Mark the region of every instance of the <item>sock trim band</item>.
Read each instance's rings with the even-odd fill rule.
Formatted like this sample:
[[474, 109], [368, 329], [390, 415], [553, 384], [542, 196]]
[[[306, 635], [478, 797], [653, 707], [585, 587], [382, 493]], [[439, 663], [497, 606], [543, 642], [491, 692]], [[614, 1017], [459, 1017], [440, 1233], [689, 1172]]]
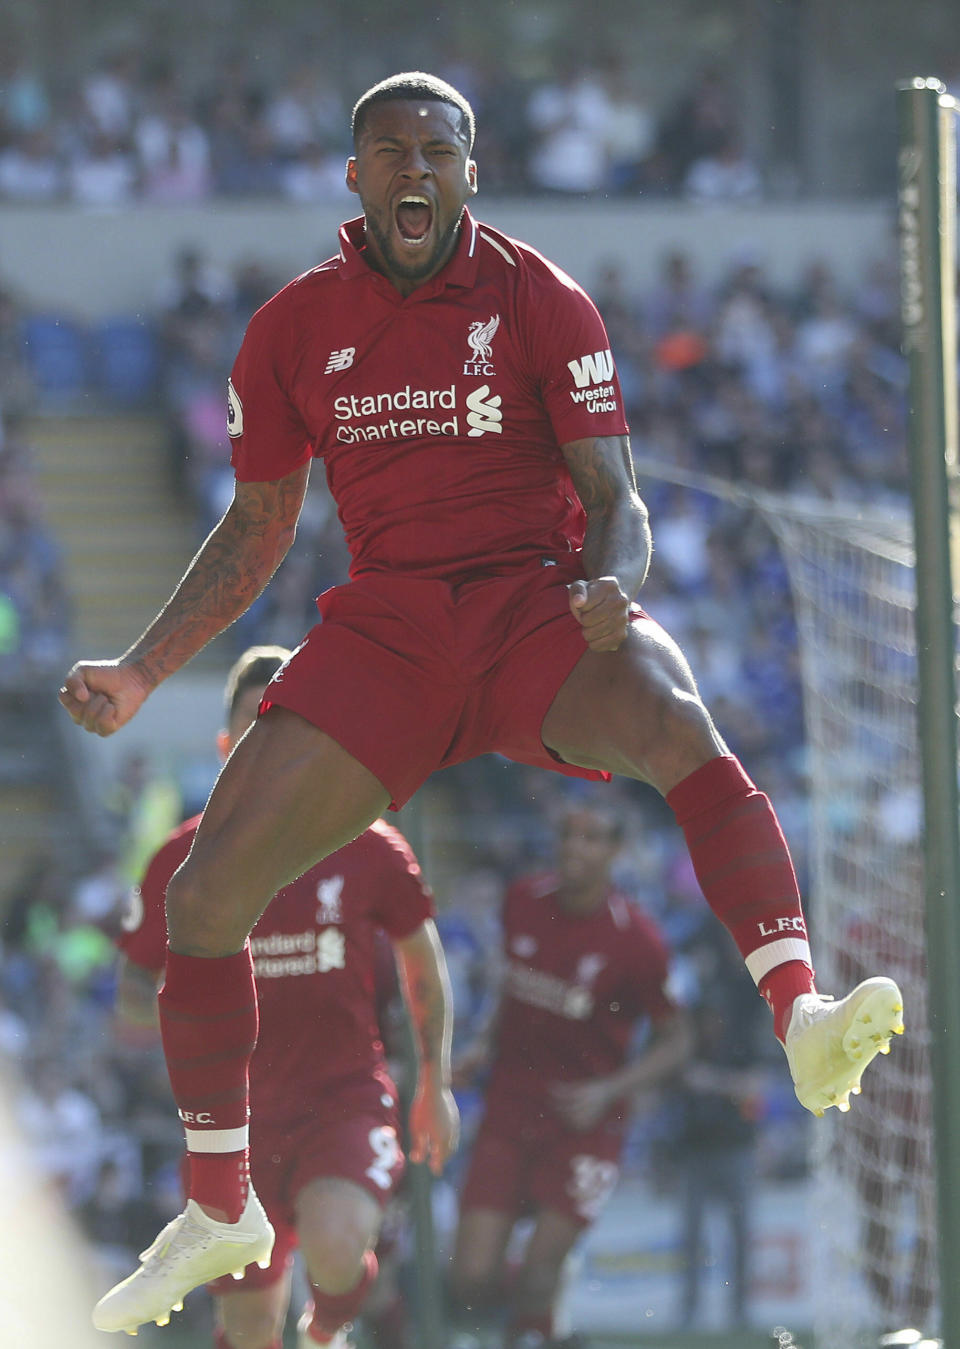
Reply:
[[244, 1151], [249, 1145], [249, 1126], [246, 1125], [229, 1129], [197, 1130], [186, 1128], [185, 1133], [187, 1150], [192, 1153], [217, 1153], [222, 1154]]
[[808, 941], [798, 938], [783, 938], [763, 946], [745, 956], [745, 963], [748, 971], [757, 985], [774, 968], [789, 961], [800, 960], [812, 968], [811, 952]]

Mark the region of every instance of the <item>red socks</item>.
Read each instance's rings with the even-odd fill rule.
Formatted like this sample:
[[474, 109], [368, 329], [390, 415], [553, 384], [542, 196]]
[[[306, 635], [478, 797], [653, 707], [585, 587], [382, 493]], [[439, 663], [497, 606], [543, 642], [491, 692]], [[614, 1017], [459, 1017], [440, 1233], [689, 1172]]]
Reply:
[[354, 1287], [341, 1294], [329, 1295], [312, 1284], [313, 1316], [308, 1333], [309, 1338], [322, 1346], [332, 1339], [335, 1334], [359, 1312], [369, 1290], [376, 1278], [379, 1269], [377, 1257], [373, 1249], [364, 1253], [361, 1277]]
[[164, 983], [158, 998], [162, 1042], [172, 1089], [185, 1130], [190, 1172], [190, 1197], [228, 1222], [236, 1222], [244, 1210], [248, 1189], [248, 1063], [257, 1039], [258, 1011], [249, 944], [238, 954], [219, 958], [191, 957], [168, 951]]
[[734, 756], [721, 756], [706, 763], [673, 788], [665, 797], [684, 832], [695, 872], [708, 904], [734, 938], [752, 977], [773, 1010], [777, 1036], [783, 1040], [795, 996], [814, 989], [812, 962], [795, 873], [780, 826], [767, 797], [756, 789]]

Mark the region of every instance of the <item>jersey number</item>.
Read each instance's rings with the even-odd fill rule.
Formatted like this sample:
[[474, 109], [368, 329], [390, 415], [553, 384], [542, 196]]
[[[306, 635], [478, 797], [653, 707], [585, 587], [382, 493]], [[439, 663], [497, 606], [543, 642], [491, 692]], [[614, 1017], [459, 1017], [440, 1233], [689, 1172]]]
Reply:
[[592, 1219], [597, 1216], [609, 1198], [617, 1182], [619, 1171], [617, 1164], [580, 1153], [571, 1159], [572, 1174], [567, 1187], [576, 1209], [582, 1217]]
[[393, 1172], [399, 1163], [401, 1156], [396, 1130], [390, 1126], [380, 1126], [371, 1129], [368, 1139], [374, 1159], [365, 1173], [379, 1188], [385, 1191], [391, 1189], [393, 1182]]

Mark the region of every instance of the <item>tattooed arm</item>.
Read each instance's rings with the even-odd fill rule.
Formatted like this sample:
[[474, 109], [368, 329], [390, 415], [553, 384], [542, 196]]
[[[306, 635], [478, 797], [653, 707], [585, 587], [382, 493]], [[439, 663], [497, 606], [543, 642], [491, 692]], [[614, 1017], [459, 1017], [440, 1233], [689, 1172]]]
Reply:
[[410, 1159], [415, 1162], [427, 1162], [437, 1175], [458, 1142], [459, 1116], [450, 1088], [451, 1067], [450, 1062], [453, 1014], [450, 984], [442, 948], [434, 923], [429, 918], [410, 936], [395, 943], [401, 986], [412, 1024], [418, 1053], [418, 1082], [409, 1115]]
[[179, 668], [246, 611], [263, 590], [292, 545], [309, 475], [309, 464], [276, 482], [237, 483], [234, 499], [189, 566], [173, 595], [138, 641], [119, 660], [77, 663], [68, 674], [59, 699], [78, 726], [102, 736], [110, 735], [131, 719], [153, 689]]
[[613, 651], [622, 643], [628, 627], [630, 602], [646, 579], [652, 546], [646, 507], [638, 494], [627, 436], [589, 438], [566, 443], [561, 449], [587, 517], [583, 556], [587, 579], [569, 586], [571, 609], [583, 628], [584, 639], [593, 651]]

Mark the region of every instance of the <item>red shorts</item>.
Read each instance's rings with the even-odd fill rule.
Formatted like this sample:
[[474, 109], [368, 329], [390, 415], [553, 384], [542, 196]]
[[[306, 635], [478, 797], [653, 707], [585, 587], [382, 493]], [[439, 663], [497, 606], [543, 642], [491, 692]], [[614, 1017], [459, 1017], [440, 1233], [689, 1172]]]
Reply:
[[540, 728], [557, 692], [586, 649], [581, 630], [569, 609], [567, 584], [583, 575], [579, 554], [555, 563], [456, 584], [392, 574], [369, 574], [323, 593], [317, 601], [322, 617], [268, 687], [260, 710], [276, 704], [293, 711], [331, 736], [379, 779], [391, 795], [393, 808], [400, 808], [433, 771], [492, 751], [523, 763], [588, 778], [606, 778], [610, 775], [565, 764], [542, 743]]
[[337, 1095], [337, 1116], [324, 1120], [309, 1116], [289, 1125], [253, 1124], [251, 1131], [251, 1181], [277, 1234], [269, 1267], [262, 1271], [255, 1263], [248, 1266], [241, 1281], [229, 1275], [210, 1283], [209, 1289], [217, 1295], [256, 1290], [273, 1285], [290, 1268], [298, 1242], [296, 1226], [296, 1196], [311, 1180], [330, 1177], [349, 1180], [369, 1192], [384, 1208], [389, 1203], [404, 1172], [405, 1160], [399, 1141], [399, 1117], [395, 1097], [381, 1080], [365, 1079], [357, 1084], [331, 1088]]
[[545, 1210], [558, 1211], [583, 1228], [595, 1222], [613, 1191], [618, 1178], [624, 1126], [618, 1121], [603, 1123], [588, 1131], [575, 1132], [565, 1128], [552, 1117], [540, 1115], [524, 1119], [508, 1108], [499, 1107], [486, 1113], [478, 1133], [460, 1200], [461, 1212], [471, 1209], [490, 1209], [514, 1215], [517, 1219]]

